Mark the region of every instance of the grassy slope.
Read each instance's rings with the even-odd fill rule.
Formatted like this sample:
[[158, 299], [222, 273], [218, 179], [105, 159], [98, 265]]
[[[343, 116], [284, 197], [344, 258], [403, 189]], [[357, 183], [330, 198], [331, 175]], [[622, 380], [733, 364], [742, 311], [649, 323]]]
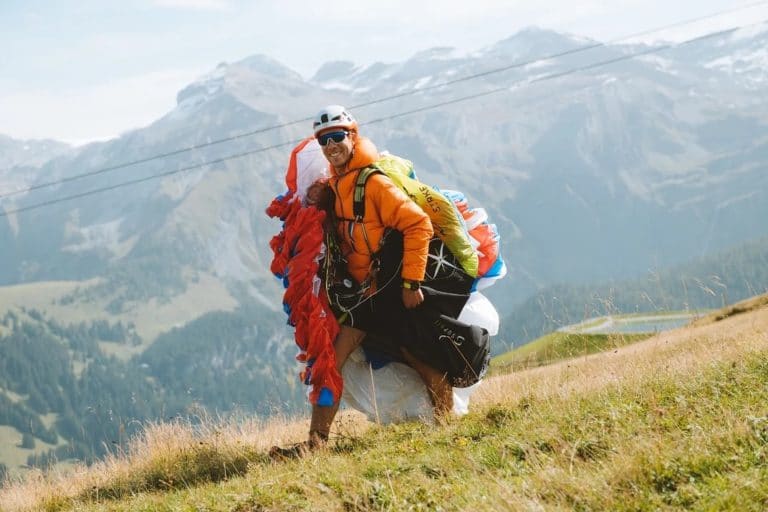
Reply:
[[500, 355], [492, 359], [491, 370], [494, 375], [520, 369], [541, 366], [565, 359], [583, 356], [616, 348], [649, 338], [651, 334], [592, 334], [557, 332], [553, 332], [516, 349]]
[[476, 395], [471, 415], [438, 428], [416, 423], [371, 429], [360, 435], [353, 425], [339, 427], [335, 449], [298, 461], [276, 464], [267, 461], [263, 451], [268, 445], [302, 433], [302, 425], [257, 426], [245, 431], [242, 425], [212, 426], [198, 438], [182, 427], [157, 426], [135, 443], [126, 456], [73, 476], [43, 479], [11, 487], [0, 493], [0, 508], [7, 510], [129, 510], [133, 511], [196, 510], [225, 511], [288, 510], [559, 510], [766, 510], [768, 499], [768, 306], [711, 319], [696, 326], [669, 332], [615, 350], [489, 379]]
[[[610, 350], [652, 337], [652, 333], [584, 333], [579, 331], [602, 324], [609, 317], [598, 317], [588, 321], [573, 325], [571, 329], [549, 333], [520, 347], [494, 357], [491, 362], [491, 372], [495, 375], [513, 370], [517, 370], [550, 364], [557, 361]], [[639, 313], [620, 315], [614, 315], [613, 319], [618, 322], [630, 321], [637, 318], [645, 319], [651, 316], [655, 319], [662, 319], [689, 313], [685, 312], [671, 312], [652, 313]]]

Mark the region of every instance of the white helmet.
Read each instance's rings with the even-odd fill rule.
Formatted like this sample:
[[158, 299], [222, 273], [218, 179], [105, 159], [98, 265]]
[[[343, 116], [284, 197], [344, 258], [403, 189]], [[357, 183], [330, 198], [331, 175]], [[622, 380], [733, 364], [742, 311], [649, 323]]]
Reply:
[[357, 127], [356, 119], [341, 105], [328, 105], [315, 115], [313, 122], [313, 128], [315, 136], [321, 131], [331, 128], [338, 128], [353, 129]]

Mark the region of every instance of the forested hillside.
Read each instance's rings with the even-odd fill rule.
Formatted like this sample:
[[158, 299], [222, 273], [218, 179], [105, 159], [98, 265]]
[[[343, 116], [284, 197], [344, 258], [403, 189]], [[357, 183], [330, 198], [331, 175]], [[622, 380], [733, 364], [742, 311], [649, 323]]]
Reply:
[[119, 357], [126, 347], [140, 343], [131, 325], [101, 321], [65, 326], [35, 310], [8, 311], [0, 324], [0, 425], [10, 425], [23, 435], [21, 448], [29, 450], [27, 465], [47, 465], [50, 461], [74, 458], [89, 461], [119, 447], [148, 420], [166, 419], [177, 416], [194, 416], [203, 410], [213, 414], [244, 410], [266, 415], [302, 405], [294, 372], [286, 372], [293, 352], [292, 342], [285, 338], [287, 331], [273, 332], [274, 328], [259, 327], [259, 308], [242, 308], [234, 312], [213, 312], [159, 337], [148, 351], [133, 357]]
[[565, 285], [547, 287], [518, 306], [503, 319], [500, 336], [493, 350], [498, 353], [517, 347], [557, 328], [597, 316], [622, 313], [709, 309], [722, 307], [726, 304], [768, 291], [768, 236], [744, 244], [724, 252], [670, 268], [649, 272], [644, 276], [631, 280], [581, 286]]

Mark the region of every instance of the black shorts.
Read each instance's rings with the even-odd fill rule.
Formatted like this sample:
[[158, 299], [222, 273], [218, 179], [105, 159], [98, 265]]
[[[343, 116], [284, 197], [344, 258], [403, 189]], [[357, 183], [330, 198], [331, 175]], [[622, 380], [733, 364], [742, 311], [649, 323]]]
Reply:
[[371, 355], [402, 361], [400, 348], [405, 347], [414, 355], [429, 364], [430, 354], [429, 347], [434, 346], [434, 320], [443, 315], [456, 319], [468, 298], [474, 279], [463, 271], [458, 263], [438, 238], [431, 240], [425, 280], [421, 283], [425, 301], [414, 309], [405, 309], [402, 298], [402, 280], [400, 276], [403, 249], [401, 233], [391, 230], [387, 235], [380, 253], [380, 269], [377, 275], [377, 290], [375, 294], [347, 313], [342, 323], [366, 332], [362, 347]]

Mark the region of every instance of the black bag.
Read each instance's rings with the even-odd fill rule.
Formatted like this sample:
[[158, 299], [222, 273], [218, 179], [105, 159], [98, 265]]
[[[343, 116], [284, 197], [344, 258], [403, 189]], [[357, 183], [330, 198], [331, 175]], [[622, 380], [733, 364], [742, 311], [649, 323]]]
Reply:
[[440, 351], [441, 356], [436, 359], [442, 362], [442, 370], [446, 371], [449, 381], [453, 387], [459, 388], [468, 387], [476, 383], [486, 375], [490, 361], [490, 338], [487, 330], [475, 325], [470, 325], [441, 314], [433, 323], [437, 333], [436, 343], [441, 346], [436, 350]]
[[445, 372], [452, 387], [460, 388], [472, 386], [486, 375], [490, 359], [490, 337], [487, 330], [475, 325], [466, 324], [440, 311], [448, 295], [422, 286], [425, 296], [425, 302], [415, 310], [409, 310], [410, 322], [420, 343], [408, 347], [414, 356], [440, 371]]

